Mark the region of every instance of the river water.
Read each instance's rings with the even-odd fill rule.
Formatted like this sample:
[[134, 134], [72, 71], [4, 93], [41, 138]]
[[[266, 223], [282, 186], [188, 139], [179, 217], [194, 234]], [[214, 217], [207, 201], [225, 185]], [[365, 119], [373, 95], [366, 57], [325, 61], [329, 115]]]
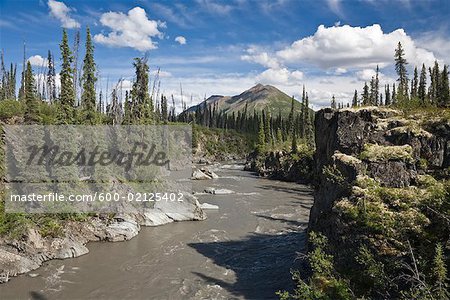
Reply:
[[297, 254], [303, 250], [310, 207], [313, 201], [311, 189], [303, 185], [259, 178], [247, 172], [223, 166], [217, 170], [220, 179], [195, 182], [193, 188], [198, 193], [209, 187], [230, 189], [234, 194], [222, 195], [200, 194], [198, 201], [218, 205], [220, 210], [207, 210], [208, 219], [200, 222], [180, 222], [152, 228], [143, 228], [138, 236], [128, 242], [108, 243], [92, 243], [88, 245], [90, 253], [79, 258], [46, 262], [40, 269], [13, 279], [9, 283], [0, 285], [0, 299], [232, 299], [274, 299], [276, 290], [291, 289], [290, 270], [298, 267], [296, 260]]

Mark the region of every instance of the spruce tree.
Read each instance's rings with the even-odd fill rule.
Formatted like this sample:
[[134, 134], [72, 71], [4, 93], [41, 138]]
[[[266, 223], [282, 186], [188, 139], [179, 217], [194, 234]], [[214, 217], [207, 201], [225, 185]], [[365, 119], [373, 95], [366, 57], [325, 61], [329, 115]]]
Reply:
[[414, 74], [413, 79], [411, 86], [411, 98], [415, 98], [418, 97], [418, 89], [419, 83], [418, 72], [417, 65], [414, 70]]
[[295, 131], [294, 132], [292, 138], [291, 148], [291, 152], [293, 153], [297, 153], [298, 148], [297, 143], [297, 137]]
[[408, 89], [407, 62], [405, 58], [405, 53], [403, 48], [400, 42], [399, 42], [396, 50], [395, 51], [395, 69], [397, 73], [398, 77], [397, 82], [398, 80], [398, 89], [397, 94], [398, 94], [397, 98], [403, 100], [407, 99]]
[[397, 100], [397, 96], [395, 83], [394, 82], [393, 87], [391, 99], [391, 104], [396, 104]]
[[[262, 115], [265, 116], [264, 125], [265, 140], [266, 144], [270, 144], [272, 143], [271, 124], [271, 115], [269, 110]], [[295, 131], [295, 127], [294, 125], [293, 132]]]
[[440, 85], [440, 75], [439, 65], [437, 61], [435, 61], [433, 68], [429, 68], [431, 83], [430, 83], [428, 96], [430, 100], [433, 105], [438, 105], [438, 92]]
[[32, 124], [37, 122], [39, 118], [39, 109], [36, 97], [36, 88], [35, 81], [31, 65], [31, 64], [28, 60], [25, 73], [24, 80], [24, 94], [26, 107], [25, 116], [25, 120], [28, 124]]
[[132, 103], [132, 110], [133, 120], [139, 123], [146, 124], [153, 121], [153, 117], [153, 104], [148, 92], [149, 84], [149, 69], [146, 58], [135, 58], [133, 65], [135, 68], [136, 79], [134, 83], [131, 91]]
[[336, 109], [337, 108], [336, 103], [335, 97], [336, 96], [332, 95], [331, 103], [331, 107], [332, 109]]
[[69, 46], [67, 33], [65, 29], [63, 31], [63, 37], [60, 46], [62, 58], [62, 63], [60, 75], [61, 81], [61, 87], [60, 102], [62, 110], [62, 114], [60, 117], [60, 122], [64, 123], [69, 124], [73, 122], [73, 108], [75, 104], [75, 93], [73, 85], [73, 72], [72, 67], [73, 57]]
[[376, 69], [376, 73], [374, 85], [374, 100], [375, 100], [373, 104], [376, 105], [378, 105], [379, 93], [379, 66], [377, 65]]
[[301, 122], [300, 133], [299, 135], [301, 139], [305, 138], [306, 132], [306, 128], [307, 124], [306, 119], [306, 103], [306, 90], [304, 84], [303, 86], [302, 99], [300, 116]]
[[262, 115], [260, 118], [258, 135], [257, 150], [258, 154], [260, 154], [264, 153], [265, 145], [265, 140], [264, 123]]
[[438, 100], [439, 98], [438, 105], [441, 107], [449, 107], [450, 105], [450, 100], [449, 81], [449, 77], [448, 66], [444, 64], [444, 67], [440, 77], [439, 87]]
[[166, 124], [168, 123], [168, 107], [167, 98], [163, 95], [161, 95], [161, 115], [163, 123]]
[[95, 84], [97, 80], [95, 75], [96, 69], [96, 65], [94, 59], [94, 46], [92, 42], [91, 35], [89, 27], [86, 27], [86, 33], [85, 56], [83, 62], [83, 73], [81, 78], [83, 87], [83, 92], [81, 98], [81, 102], [83, 109], [89, 112], [95, 112], [96, 99]]
[[426, 98], [426, 85], [427, 77], [425, 65], [423, 63], [420, 75], [419, 83], [418, 88], [418, 97], [422, 103], [423, 104], [425, 104]]
[[291, 102], [291, 107], [290, 112], [288, 118], [288, 128], [289, 134], [293, 134], [292, 133], [294, 129], [294, 120], [295, 102], [294, 98], [292, 95]]
[[357, 107], [358, 105], [358, 94], [356, 88], [355, 90], [352, 102], [352, 107]]
[[48, 52], [48, 59], [47, 57], [48, 62], [47, 83], [47, 89], [48, 99], [50, 103], [52, 103], [56, 101], [56, 96], [57, 98], [56, 91], [56, 74], [54, 62], [54, 59], [52, 55], [50, 49]]
[[369, 92], [369, 88], [367, 84], [367, 82], [366, 81], [363, 89], [362, 98], [362, 105], [366, 106], [369, 105], [370, 105], [370, 101], [369, 96], [370, 98]]
[[388, 106], [391, 104], [391, 95], [389, 85], [388, 83], [385, 87], [385, 105]]
[[369, 105], [375, 105], [375, 101], [374, 97], [375, 91], [375, 79], [373, 75], [369, 83], [369, 99], [368, 101]]
[[12, 100], [16, 99], [16, 95], [15, 91], [16, 87], [16, 68], [17, 66], [11, 63], [9, 71], [8, 69], [7, 71], [4, 62], [4, 56], [3, 51], [1, 51], [0, 60], [1, 58], [0, 75], [0, 101], [5, 100]]
[[129, 98], [129, 94], [127, 90], [125, 93], [124, 114], [124, 117], [123, 124], [127, 125], [131, 124], [131, 103]]
[[277, 128], [276, 135], [277, 142], [281, 144], [283, 142], [283, 138], [281, 128]]
[[305, 134], [304, 138], [306, 138], [307, 142], [312, 143], [313, 143], [314, 137], [313, 118], [313, 116], [311, 116], [309, 106], [309, 98], [308, 93], [306, 93], [305, 102], [304, 124], [305, 130]]

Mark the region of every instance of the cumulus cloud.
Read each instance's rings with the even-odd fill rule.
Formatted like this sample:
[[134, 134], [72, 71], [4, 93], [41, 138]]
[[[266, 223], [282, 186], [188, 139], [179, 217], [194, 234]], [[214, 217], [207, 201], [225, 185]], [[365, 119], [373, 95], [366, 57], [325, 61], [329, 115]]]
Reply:
[[[45, 83], [47, 79], [45, 74], [40, 73], [38, 74], [34, 74], [34, 79], [37, 84], [37, 88], [40, 93], [44, 93], [43, 88], [44, 84], [42, 83]], [[59, 93], [61, 88], [61, 80], [60, 75], [58, 72], [55, 76], [55, 84], [57, 93]]]
[[265, 84], [274, 84], [295, 85], [299, 85], [301, 80], [303, 79], [304, 75], [301, 71], [295, 70], [297, 71], [291, 71], [286, 68], [278, 68], [276, 69], [268, 69], [263, 72], [256, 77], [256, 81]]
[[363, 81], [370, 81], [372, 77], [375, 77], [376, 75], [376, 71], [373, 69], [363, 69], [363, 70], [356, 72], [356, 73], [358, 80]]
[[407, 35], [403, 29], [398, 29], [389, 33], [384, 33], [380, 25], [374, 24], [375, 25], [364, 27], [354, 27], [347, 25], [336, 27], [327, 27], [320, 25], [314, 35], [296, 41], [289, 46], [277, 52], [277, 55], [286, 62], [295, 63], [307, 62], [326, 69], [333, 68], [372, 67], [379, 65], [382, 67], [392, 64], [394, 51], [400, 41], [405, 49], [406, 59], [413, 64], [430, 64], [436, 59], [433, 53], [417, 46], [415, 41], [411, 37]]
[[[374, 69], [363, 69], [361, 70], [356, 72], [356, 77], [359, 81], [363, 82], [368, 82], [373, 78], [375, 78], [376, 74], [376, 70]], [[392, 84], [396, 81], [395, 78], [392, 78], [388, 76], [381, 72], [378, 74], [380, 85], [388, 84]]]
[[185, 37], [181, 36], [177, 36], [175, 39], [175, 41], [179, 43], [181, 45], [185, 45], [186, 43], [187, 42]]
[[446, 64], [450, 63], [450, 41], [446, 33], [440, 32], [428, 32], [423, 34], [418, 38], [417, 43], [422, 47], [427, 50], [431, 51], [437, 55], [439, 59], [443, 60]]
[[139, 7], [135, 7], [126, 14], [119, 12], [110, 12], [102, 14], [100, 21], [102, 25], [110, 28], [111, 32], [107, 35], [101, 34], [94, 35], [94, 40], [98, 43], [114, 47], [128, 47], [136, 49], [140, 51], [146, 51], [158, 48], [157, 47], [157, 43], [152, 40], [152, 38], [157, 37], [162, 38], [163, 34], [159, 29], [165, 27], [165, 24], [158, 21], [148, 19], [145, 10]]
[[49, 0], [48, 5], [50, 10], [50, 14], [61, 22], [62, 27], [69, 29], [75, 28], [79, 28], [80, 27], [80, 23], [76, 21], [76, 20], [69, 16], [69, 13], [74, 10], [65, 5], [65, 3], [56, 1], [54, 0]]
[[241, 58], [242, 60], [256, 63], [268, 68], [278, 69], [280, 68], [280, 64], [277, 59], [277, 58], [272, 55], [270, 55], [266, 52], [262, 51], [260, 48], [253, 46], [246, 50], [247, 55], [242, 55]]
[[48, 63], [47, 59], [42, 57], [43, 56], [37, 55], [36, 55], [29, 57], [28, 60], [32, 66], [45, 67], [49, 66], [48, 65]]

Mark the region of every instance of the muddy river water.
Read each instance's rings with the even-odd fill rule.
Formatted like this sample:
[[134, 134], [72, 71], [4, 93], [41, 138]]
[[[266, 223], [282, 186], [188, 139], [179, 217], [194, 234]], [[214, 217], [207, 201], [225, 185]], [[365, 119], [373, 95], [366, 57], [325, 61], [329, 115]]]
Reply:
[[303, 251], [310, 206], [313, 201], [311, 189], [303, 185], [259, 178], [235, 167], [223, 165], [218, 168], [219, 179], [194, 182], [193, 191], [201, 192], [210, 187], [232, 190], [232, 194], [220, 195], [198, 194], [199, 201], [220, 206], [218, 210], [207, 210], [208, 219], [204, 221], [174, 223], [159, 227], [143, 228], [138, 236], [128, 242], [108, 243], [89, 243], [89, 254], [74, 259], [50, 261], [31, 273], [14, 278], [9, 283], [0, 285], [0, 299], [274, 299], [276, 290], [292, 288], [290, 269], [298, 267], [295, 260], [297, 253]]

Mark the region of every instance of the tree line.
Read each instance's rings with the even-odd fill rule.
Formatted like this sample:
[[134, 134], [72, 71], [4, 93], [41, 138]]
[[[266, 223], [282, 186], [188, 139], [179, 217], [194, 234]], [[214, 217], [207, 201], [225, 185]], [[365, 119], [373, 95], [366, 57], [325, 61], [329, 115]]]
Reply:
[[[206, 100], [199, 104], [193, 112], [185, 112], [179, 115], [179, 121], [187, 122], [198, 125], [213, 128], [230, 129], [242, 133], [257, 135], [257, 150], [261, 152], [277, 144], [281, 144], [291, 141], [293, 152], [297, 147], [297, 141], [301, 141], [309, 144], [313, 144], [314, 134], [313, 123], [314, 125], [314, 115], [309, 106], [309, 98], [304, 85], [303, 87], [301, 104], [292, 97], [289, 115], [283, 114], [280, 109], [277, 114], [273, 116], [269, 109], [264, 109], [259, 112], [255, 110], [249, 111], [247, 102], [243, 110], [235, 112], [225, 112], [220, 109], [217, 102], [209, 103]], [[300, 105], [300, 112], [296, 113], [296, 105]]]
[[[395, 69], [397, 76], [397, 86], [394, 82], [392, 85], [386, 84], [384, 87], [384, 91], [380, 92], [379, 67], [376, 67], [375, 75], [371, 79], [369, 83], [365, 82], [360, 96], [357, 90], [354, 91], [354, 95], [351, 102], [351, 107], [366, 106], [379, 106], [420, 107], [450, 107], [449, 70], [446, 64], [442, 68], [436, 60], [432, 67], [427, 67], [423, 63], [420, 70], [415, 65], [412, 78], [409, 77], [407, 68], [408, 64], [402, 44], [399, 42], [394, 54], [395, 64]], [[331, 108], [344, 108], [344, 103], [337, 103], [333, 94], [331, 102]], [[431, 81], [428, 83], [428, 77]]]
[[[150, 91], [149, 65], [146, 57], [135, 58], [133, 62], [135, 74], [131, 89], [123, 92], [121, 78], [110, 90], [107, 83], [105, 95], [98, 87], [99, 73], [94, 57], [94, 47], [89, 27], [87, 26], [84, 57], [82, 61], [82, 67], [78, 69], [78, 49], [80, 41], [80, 35], [77, 31], [73, 47], [70, 48], [68, 34], [64, 28], [60, 45], [61, 69], [59, 73], [59, 86], [57, 82], [55, 56], [49, 50], [46, 62], [41, 68], [39, 74], [35, 73], [29, 60], [27, 62], [24, 48], [24, 55], [23, 68], [20, 78], [19, 89], [16, 93], [16, 82], [17, 64], [12, 63], [7, 69], [2, 51], [0, 59], [0, 102], [8, 101], [24, 107], [24, 119], [27, 124], [45, 123], [58, 124], [84, 124], [88, 125], [101, 124], [164, 124], [179, 121], [178, 117], [175, 112], [175, 100], [173, 96], [171, 105], [167, 102], [167, 97], [159, 93], [160, 84], [159, 77], [159, 70], [157, 71]], [[182, 107], [186, 109], [186, 103], [182, 100]]]

